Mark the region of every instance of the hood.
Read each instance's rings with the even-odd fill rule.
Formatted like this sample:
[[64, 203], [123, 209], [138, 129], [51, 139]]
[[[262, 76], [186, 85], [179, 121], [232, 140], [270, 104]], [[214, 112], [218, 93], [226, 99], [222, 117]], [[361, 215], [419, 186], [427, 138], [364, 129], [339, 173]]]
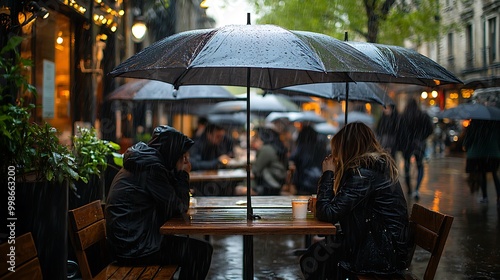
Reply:
[[139, 142], [131, 147], [127, 149], [128, 150], [124, 153], [123, 164], [124, 168], [132, 172], [142, 170], [149, 166], [156, 165], [163, 165], [163, 162], [159, 153], [156, 149], [150, 147], [143, 142]]
[[160, 153], [163, 163], [168, 170], [171, 170], [175, 168], [177, 162], [183, 154], [189, 150], [195, 142], [189, 138], [182, 133], [173, 128], [169, 126], [163, 125], [155, 128], [153, 132], [152, 139], [148, 142], [148, 146], [155, 149]]

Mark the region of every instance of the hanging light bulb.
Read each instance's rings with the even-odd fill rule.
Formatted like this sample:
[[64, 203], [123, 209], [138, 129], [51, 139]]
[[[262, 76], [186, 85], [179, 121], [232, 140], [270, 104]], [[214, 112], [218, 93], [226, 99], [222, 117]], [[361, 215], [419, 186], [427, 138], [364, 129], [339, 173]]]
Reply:
[[132, 32], [133, 38], [135, 42], [140, 42], [143, 40], [145, 35], [147, 31], [147, 27], [145, 23], [140, 19], [138, 17], [134, 23], [131, 30]]
[[58, 33], [58, 37], [56, 39], [56, 43], [60, 45], [62, 44], [64, 40], [63, 39], [62, 35], [62, 31], [59, 31]]

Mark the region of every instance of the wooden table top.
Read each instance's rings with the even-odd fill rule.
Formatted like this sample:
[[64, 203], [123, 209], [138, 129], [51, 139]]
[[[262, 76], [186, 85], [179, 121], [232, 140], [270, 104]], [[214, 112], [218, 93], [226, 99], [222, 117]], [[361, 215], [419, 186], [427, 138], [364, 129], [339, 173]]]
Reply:
[[[162, 234], [181, 234], [192, 235], [196, 234], [211, 235], [265, 235], [294, 234], [309, 235], [318, 234], [331, 235], [336, 233], [336, 229], [333, 224], [317, 220], [309, 212], [306, 219], [292, 219], [291, 200], [292, 196], [287, 196], [283, 197], [279, 196], [257, 197], [252, 197], [253, 214], [260, 216], [260, 219], [252, 220], [248, 220], [246, 214], [246, 206], [242, 205], [236, 205], [228, 207], [229, 200], [235, 202], [245, 197], [199, 197], [197, 202], [198, 206], [191, 208], [183, 218], [175, 218], [168, 221], [159, 229]], [[285, 202], [290, 205], [285, 207]], [[210, 200], [213, 202], [210, 207]]]

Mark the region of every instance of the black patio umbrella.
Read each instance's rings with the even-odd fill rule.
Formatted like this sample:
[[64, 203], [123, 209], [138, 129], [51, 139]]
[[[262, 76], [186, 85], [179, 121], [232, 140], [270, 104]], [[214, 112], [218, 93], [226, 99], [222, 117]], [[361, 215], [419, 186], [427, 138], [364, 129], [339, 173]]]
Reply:
[[[301, 31], [290, 31], [274, 25], [231, 25], [213, 29], [193, 30], [179, 33], [163, 39], [142, 50], [116, 67], [110, 74], [114, 76], [159, 80], [173, 84], [175, 88], [185, 85], [207, 84], [222, 85], [247, 86], [248, 106], [250, 105], [250, 87], [271, 90], [298, 84], [325, 82], [368, 81], [386, 80], [394, 75], [393, 71], [376, 63], [366, 63], [371, 59], [344, 42], [323, 34]], [[249, 220], [254, 218], [251, 205], [250, 188], [248, 188], [247, 207]], [[250, 171], [246, 182], [250, 185]], [[248, 167], [250, 152], [247, 148]], [[247, 108], [247, 115], [249, 119], [250, 108]], [[250, 137], [247, 132], [248, 142]]]
[[463, 103], [453, 108], [445, 110], [441, 112], [436, 115], [439, 119], [445, 118], [454, 119], [468, 119], [489, 120], [500, 121], [500, 108], [493, 106], [487, 106], [482, 104], [476, 103]]
[[215, 100], [224, 101], [234, 100], [238, 98], [222, 86], [214, 85], [197, 85], [183, 86], [176, 90], [173, 85], [168, 83], [154, 80], [142, 79], [130, 82], [123, 85], [114, 90], [107, 98], [109, 100], [122, 100], [145, 101], [185, 101], [196, 102], [198, 101], [203, 102]]

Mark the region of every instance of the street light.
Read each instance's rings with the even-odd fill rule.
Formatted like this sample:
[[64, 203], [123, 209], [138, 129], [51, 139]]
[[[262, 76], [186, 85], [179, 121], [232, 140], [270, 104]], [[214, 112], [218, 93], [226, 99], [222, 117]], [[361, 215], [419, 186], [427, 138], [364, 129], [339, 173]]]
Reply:
[[131, 30], [134, 43], [135, 42], [142, 42], [147, 31], [147, 27], [143, 20], [139, 18], [137, 18], [132, 26]]

